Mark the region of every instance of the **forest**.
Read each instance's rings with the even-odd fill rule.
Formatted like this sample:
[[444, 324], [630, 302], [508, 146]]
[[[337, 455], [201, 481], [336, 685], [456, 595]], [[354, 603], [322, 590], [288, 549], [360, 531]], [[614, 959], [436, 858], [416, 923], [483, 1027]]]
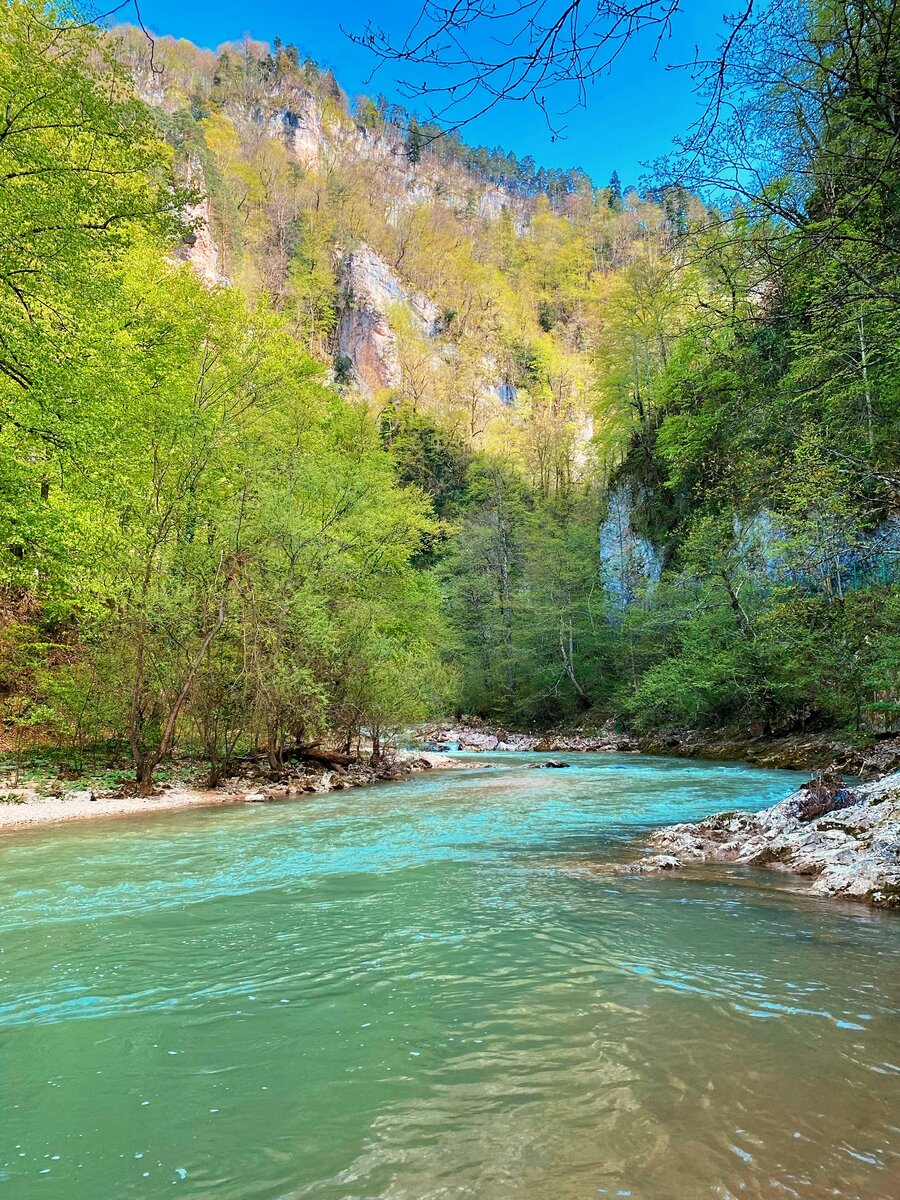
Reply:
[[[144, 789], [175, 750], [202, 758], [214, 786], [240, 753], [262, 753], [275, 773], [296, 749], [325, 742], [349, 754], [366, 738], [375, 758], [399, 731], [430, 718], [465, 712], [518, 728], [593, 727], [835, 731], [850, 739], [873, 738], [900, 725], [900, 41], [893, 4], [821, 1], [744, 43], [740, 107], [635, 186], [542, 167], [497, 148], [474, 147], [382, 97], [348, 99], [334, 76], [291, 45], [245, 41], [210, 51], [123, 25], [100, 29], [26, 0], [2, 0], [0, 18], [0, 719], [7, 752], [47, 745], [78, 767], [88, 753], [127, 762]], [[722, 163], [741, 191], [722, 185]]]

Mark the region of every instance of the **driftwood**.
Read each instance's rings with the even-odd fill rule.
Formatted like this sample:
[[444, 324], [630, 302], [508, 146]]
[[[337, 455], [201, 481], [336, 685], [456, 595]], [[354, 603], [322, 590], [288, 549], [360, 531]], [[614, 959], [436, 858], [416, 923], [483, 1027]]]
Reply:
[[802, 822], [809, 821], [828, 813], [855, 805], [859, 802], [859, 797], [853, 790], [845, 787], [840, 776], [828, 776], [820, 773], [817, 777], [802, 785], [798, 792], [797, 797], [790, 806], [790, 815]]
[[283, 753], [285, 759], [294, 758], [321, 764], [329, 767], [345, 769], [360, 761], [350, 755], [336, 751], [326, 750], [316, 745], [298, 747], [292, 751]]

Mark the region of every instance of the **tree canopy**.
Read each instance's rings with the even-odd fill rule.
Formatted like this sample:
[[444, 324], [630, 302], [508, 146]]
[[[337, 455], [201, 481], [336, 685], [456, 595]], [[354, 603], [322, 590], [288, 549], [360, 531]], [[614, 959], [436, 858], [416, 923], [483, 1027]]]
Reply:
[[[25, 0], [3, 0], [0, 44], [0, 634], [4, 728], [127, 754], [143, 789], [176, 746], [204, 755], [214, 783], [246, 747], [262, 752], [275, 772], [299, 746], [355, 746], [366, 731], [375, 757], [392, 731], [450, 708], [526, 725], [614, 720], [653, 730], [672, 725], [834, 729], [869, 737], [894, 727], [900, 715], [897, 621], [900, 598], [900, 329], [898, 323], [897, 39], [892, 5], [824, 3], [778, 28], [748, 18], [731, 46], [721, 112], [642, 195], [613, 176], [608, 186], [445, 136], [379, 98], [349, 103], [335, 78], [295, 47], [246, 42], [213, 52], [159, 38], [151, 69], [144, 35], [66, 21]], [[357, 331], [368, 330], [364, 353], [391, 355], [377, 386], [363, 387]], [[355, 254], [386, 298], [356, 296], [349, 272]]]

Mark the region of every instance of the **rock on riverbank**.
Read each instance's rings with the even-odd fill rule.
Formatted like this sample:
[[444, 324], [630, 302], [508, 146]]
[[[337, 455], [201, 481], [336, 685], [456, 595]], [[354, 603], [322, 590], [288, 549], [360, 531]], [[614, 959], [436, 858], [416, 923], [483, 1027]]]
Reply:
[[479, 724], [452, 726], [436, 726], [417, 730], [417, 740], [440, 751], [452, 748], [467, 751], [500, 752], [530, 751], [543, 752], [637, 752], [640, 748], [637, 739], [630, 735], [619, 733], [608, 727], [589, 733], [556, 734], [550, 733], [535, 734], [509, 731], [502, 728]]
[[778, 737], [746, 731], [741, 735], [733, 730], [684, 730], [661, 733], [637, 734], [616, 730], [610, 722], [597, 729], [565, 732], [515, 732], [472, 718], [465, 718], [454, 726], [433, 725], [415, 730], [415, 741], [436, 750], [455, 748], [468, 751], [499, 752], [531, 751], [544, 752], [623, 752], [729, 761], [745, 761], [761, 767], [818, 770], [856, 775], [864, 779], [880, 778], [888, 772], [900, 769], [900, 737], [884, 738], [864, 746], [852, 745], [824, 734], [795, 734]]
[[771, 868], [813, 877], [812, 893], [868, 902], [879, 907], [900, 908], [900, 771], [883, 779], [856, 787], [849, 798], [850, 804], [804, 821], [801, 816], [808, 793], [803, 789], [761, 813], [725, 812], [696, 823], [677, 825], [657, 831], [649, 839], [651, 854], [626, 869], [643, 873], [676, 870], [693, 862], [716, 861]]

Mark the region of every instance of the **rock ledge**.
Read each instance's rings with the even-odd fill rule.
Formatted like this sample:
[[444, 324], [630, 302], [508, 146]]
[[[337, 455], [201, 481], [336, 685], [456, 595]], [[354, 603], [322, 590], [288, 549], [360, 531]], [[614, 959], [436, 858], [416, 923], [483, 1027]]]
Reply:
[[806, 795], [803, 789], [761, 813], [729, 812], [717, 814], [697, 823], [676, 825], [656, 831], [649, 838], [649, 854], [626, 869], [642, 873], [670, 871], [694, 862], [717, 861], [777, 869], [815, 878], [811, 891], [820, 896], [838, 896], [888, 908], [900, 908], [900, 771], [883, 779], [856, 787], [853, 794], [856, 802], [805, 821], [797, 817]]

